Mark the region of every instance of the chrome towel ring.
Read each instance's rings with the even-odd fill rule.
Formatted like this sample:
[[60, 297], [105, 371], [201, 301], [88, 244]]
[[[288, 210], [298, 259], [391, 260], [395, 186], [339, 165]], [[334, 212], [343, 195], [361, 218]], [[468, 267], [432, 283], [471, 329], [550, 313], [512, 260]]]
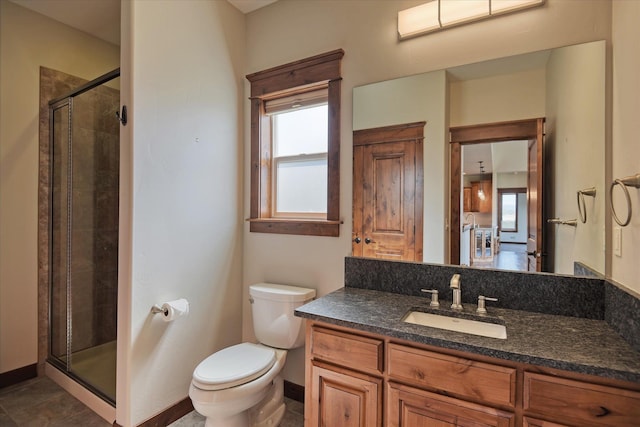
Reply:
[[596, 189], [597, 188], [593, 187], [585, 189], [577, 191], [577, 200], [578, 208], [580, 219], [582, 223], [587, 223], [587, 214], [585, 201], [584, 196], [596, 197]]
[[[631, 219], [632, 215], [632, 205], [630, 196], [627, 188], [625, 188], [629, 186], [631, 187], [640, 188], [640, 173], [635, 175], [630, 176], [620, 179], [615, 179], [611, 185], [609, 191], [609, 198], [612, 215], [617, 224], [623, 227], [628, 225]], [[618, 185], [622, 188], [626, 198], [627, 206], [627, 216], [625, 221], [621, 221], [617, 216], [613, 202], [613, 190], [616, 185]]]

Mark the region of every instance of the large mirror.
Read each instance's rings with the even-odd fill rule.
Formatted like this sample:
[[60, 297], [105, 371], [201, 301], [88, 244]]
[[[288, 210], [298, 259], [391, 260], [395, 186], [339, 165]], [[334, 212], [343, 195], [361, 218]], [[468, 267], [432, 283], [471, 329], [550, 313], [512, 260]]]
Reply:
[[[505, 260], [519, 252], [526, 256], [527, 231], [523, 229], [528, 213], [528, 204], [539, 197], [542, 202], [542, 228], [544, 271], [563, 274], [574, 274], [576, 265], [603, 273], [605, 265], [605, 91], [606, 45], [603, 40], [455, 67], [356, 87], [353, 92], [353, 119], [354, 141], [359, 133], [371, 141], [372, 131], [382, 130], [385, 135], [398, 135], [406, 128], [420, 127], [422, 141], [415, 167], [407, 177], [393, 169], [407, 163], [406, 158], [378, 154], [368, 172], [378, 181], [364, 185], [378, 185], [381, 190], [380, 199], [392, 195], [372, 209], [381, 215], [386, 208], [388, 216], [378, 218], [365, 214], [363, 221], [355, 221], [355, 215], [362, 215], [362, 205], [354, 215], [354, 241], [375, 245], [367, 230], [360, 229], [360, 222], [379, 229], [378, 235], [393, 234], [395, 229], [408, 228], [419, 220], [404, 221], [394, 219], [413, 196], [405, 191], [400, 197], [393, 196], [400, 181], [414, 178], [420, 181], [416, 191], [422, 191], [422, 201], [411, 213], [422, 219], [421, 230], [409, 246], [420, 247], [413, 260], [431, 263], [450, 263], [452, 246], [460, 246], [459, 263], [480, 267], [513, 269], [504, 265]], [[533, 192], [527, 181], [527, 140], [486, 139], [477, 144], [463, 144], [459, 153], [451, 153], [450, 130], [489, 124], [501, 124], [544, 118], [543, 150], [539, 167], [544, 184]], [[451, 209], [458, 199], [450, 200], [452, 182], [459, 182], [459, 209]], [[357, 148], [354, 144], [354, 183], [358, 183], [362, 159], [355, 164]], [[460, 240], [451, 245], [451, 224], [458, 224]], [[452, 154], [461, 158], [459, 170], [450, 170]], [[398, 209], [388, 207], [388, 202], [398, 202]], [[361, 189], [354, 188], [354, 210], [357, 196]], [[387, 183], [382, 173], [392, 177]], [[578, 193], [587, 190], [580, 198], [580, 212]]]

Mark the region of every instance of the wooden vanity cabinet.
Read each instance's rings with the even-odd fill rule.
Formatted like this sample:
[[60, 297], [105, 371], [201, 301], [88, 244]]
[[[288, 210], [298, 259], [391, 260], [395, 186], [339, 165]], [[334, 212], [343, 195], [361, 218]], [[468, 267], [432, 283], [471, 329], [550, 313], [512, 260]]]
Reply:
[[538, 427], [623, 427], [640, 426], [640, 384], [605, 379], [437, 348], [307, 320], [306, 359], [305, 427], [443, 427], [447, 426]]

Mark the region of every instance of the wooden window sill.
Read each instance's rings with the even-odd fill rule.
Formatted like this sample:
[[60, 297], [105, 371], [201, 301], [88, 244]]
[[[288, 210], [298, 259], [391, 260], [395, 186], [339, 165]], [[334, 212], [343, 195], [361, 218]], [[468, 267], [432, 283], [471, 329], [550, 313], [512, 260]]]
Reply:
[[303, 219], [256, 218], [247, 219], [250, 223], [250, 232], [299, 235], [321, 236], [330, 237], [338, 237], [341, 221]]

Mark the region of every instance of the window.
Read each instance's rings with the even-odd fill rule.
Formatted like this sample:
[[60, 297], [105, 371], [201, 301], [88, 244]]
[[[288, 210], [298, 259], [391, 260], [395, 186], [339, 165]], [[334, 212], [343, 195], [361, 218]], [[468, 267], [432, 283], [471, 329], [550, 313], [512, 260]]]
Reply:
[[502, 193], [501, 196], [501, 208], [500, 212], [501, 220], [501, 230], [509, 232], [517, 232], [517, 193]]
[[344, 51], [338, 50], [246, 76], [251, 83], [251, 186], [250, 231], [255, 232], [328, 236], [339, 236], [339, 146], [340, 116], [340, 64]]
[[307, 218], [326, 219], [327, 207], [327, 178], [328, 118], [327, 90], [323, 89], [295, 97], [282, 108], [272, 108], [272, 102], [266, 102], [266, 112], [271, 115], [272, 143], [272, 169], [271, 174], [273, 197], [272, 213], [275, 218]]
[[518, 232], [518, 193], [526, 193], [526, 188], [512, 188], [510, 189], [498, 189], [499, 197], [498, 203], [499, 223], [499, 228], [501, 232]]

